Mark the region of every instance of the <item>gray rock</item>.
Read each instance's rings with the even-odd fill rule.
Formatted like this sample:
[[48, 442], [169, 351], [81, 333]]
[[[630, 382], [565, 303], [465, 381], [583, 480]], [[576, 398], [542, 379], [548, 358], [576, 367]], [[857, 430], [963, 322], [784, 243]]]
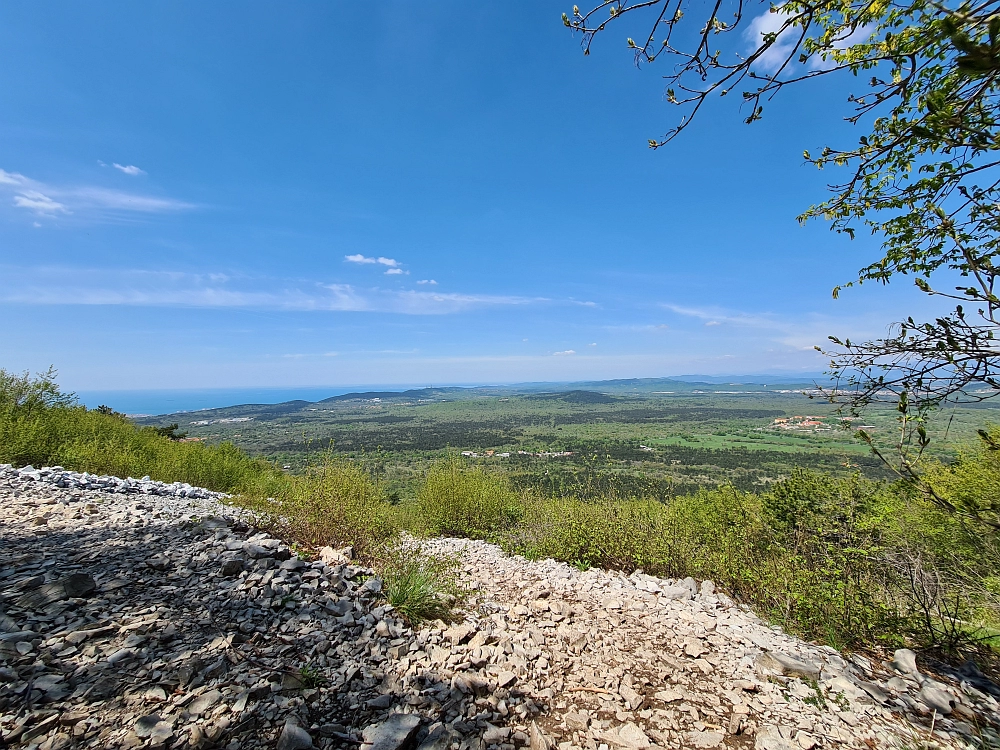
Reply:
[[420, 716], [413, 714], [394, 714], [382, 722], [365, 728], [362, 734], [365, 750], [399, 750], [409, 742], [416, 733], [420, 725]]
[[500, 727], [488, 725], [482, 736], [483, 741], [488, 745], [495, 744], [502, 744], [510, 735], [511, 731], [510, 727]]
[[721, 746], [724, 742], [725, 736], [721, 731], [689, 731], [685, 734], [686, 744], [687, 747], [698, 748], [713, 748]]
[[70, 598], [83, 598], [91, 596], [97, 591], [97, 583], [92, 575], [85, 573], [75, 573], [68, 576], [63, 580], [66, 596]]
[[550, 750], [552, 743], [549, 739], [538, 726], [536, 722], [532, 722], [529, 735], [529, 746], [530, 750]]
[[129, 660], [135, 657], [135, 652], [130, 648], [121, 648], [110, 655], [107, 660], [109, 665], [115, 665]]
[[162, 572], [171, 567], [172, 562], [169, 556], [161, 553], [153, 556], [146, 560], [146, 565], [155, 570]]
[[194, 716], [199, 716], [208, 712], [218, 703], [222, 696], [220, 690], [211, 690], [197, 697], [189, 705], [187, 711]]
[[248, 556], [257, 559], [270, 557], [273, 551], [257, 544], [249, 543], [244, 544], [244, 550]]
[[150, 747], [159, 747], [164, 745], [173, 738], [173, 731], [172, 724], [165, 721], [161, 721], [155, 725], [149, 737]]
[[875, 684], [867, 681], [857, 680], [856, 684], [861, 688], [872, 698], [877, 702], [884, 705], [888, 704], [889, 700], [889, 696], [882, 688]]
[[630, 686], [623, 684], [619, 689], [619, 695], [624, 699], [630, 710], [637, 710], [644, 700], [642, 696]]
[[276, 750], [309, 750], [314, 748], [311, 736], [306, 730], [289, 720], [286, 720], [277, 741]]
[[768, 671], [787, 676], [815, 680], [819, 680], [822, 670], [822, 664], [813, 662], [806, 662], [778, 652], [771, 651], [764, 653], [757, 657], [756, 663], [758, 667]]
[[894, 652], [892, 663], [893, 668], [902, 673], [912, 676], [920, 682], [923, 678], [916, 664], [916, 655], [911, 649], [899, 649]]
[[220, 569], [220, 574], [225, 577], [231, 577], [236, 576], [243, 572], [245, 568], [245, 564], [241, 559], [225, 560]]
[[917, 697], [930, 708], [944, 715], [948, 715], [952, 713], [955, 701], [948, 693], [943, 690], [933, 686], [925, 684], [919, 692]]
[[802, 750], [798, 745], [790, 740], [784, 739], [776, 727], [772, 726], [765, 726], [757, 732], [754, 746], [756, 750]]
[[634, 722], [628, 722], [619, 728], [616, 736], [617, 742], [620, 746], [634, 750], [643, 750], [652, 744], [649, 738], [642, 729], [637, 726]]
[[419, 750], [448, 750], [452, 742], [462, 739], [459, 735], [447, 727], [442, 722], [438, 722], [430, 727], [427, 735], [416, 749]]
[[565, 714], [563, 718], [568, 728], [572, 731], [586, 731], [590, 723], [590, 716], [584, 711], [578, 712], [570, 712]]
[[502, 688], [508, 687], [516, 682], [517, 678], [516, 674], [510, 671], [503, 671], [498, 674], [497, 679], [498, 686]]
[[678, 586], [664, 586], [661, 591], [663, 597], [669, 600], [685, 600], [693, 598], [691, 590], [686, 587]]
[[143, 738], [148, 738], [152, 733], [155, 726], [163, 720], [159, 715], [154, 713], [139, 717], [134, 724], [133, 729], [138, 737]]

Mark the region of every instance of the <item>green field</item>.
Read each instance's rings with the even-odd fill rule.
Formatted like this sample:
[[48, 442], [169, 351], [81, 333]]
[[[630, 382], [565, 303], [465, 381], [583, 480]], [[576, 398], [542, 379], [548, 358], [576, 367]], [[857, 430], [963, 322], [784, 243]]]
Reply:
[[[137, 419], [141, 424], [162, 425], [178, 422], [180, 431], [211, 444], [230, 441], [254, 455], [267, 458], [297, 473], [329, 450], [365, 463], [385, 480], [392, 497], [411, 499], [430, 465], [449, 453], [473, 452], [465, 461], [504, 468], [518, 487], [534, 487], [546, 495], [602, 495], [668, 497], [726, 484], [745, 490], [762, 489], [800, 467], [842, 475], [857, 472], [872, 478], [891, 477], [891, 472], [853, 433], [862, 424], [882, 444], [890, 447], [897, 433], [896, 411], [887, 407], [870, 410], [861, 420], [845, 421], [832, 403], [805, 395], [813, 384], [708, 384], [659, 379], [500, 388], [448, 388], [344, 395], [313, 403], [298, 401], [269, 405], [247, 405]], [[933, 455], [947, 461], [958, 446], [976, 441], [976, 430], [997, 419], [995, 408], [964, 406], [938, 412], [930, 426]]]

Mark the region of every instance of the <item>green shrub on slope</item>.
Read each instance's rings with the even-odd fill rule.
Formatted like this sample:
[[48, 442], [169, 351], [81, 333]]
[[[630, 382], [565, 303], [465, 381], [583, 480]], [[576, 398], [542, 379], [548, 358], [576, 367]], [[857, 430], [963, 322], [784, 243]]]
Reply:
[[431, 469], [418, 495], [418, 517], [423, 529], [432, 534], [476, 538], [492, 540], [518, 523], [523, 515], [523, 507], [519, 497], [512, 489], [507, 478], [501, 474], [488, 473], [479, 468], [467, 469], [454, 457], [437, 465]]
[[148, 476], [164, 482], [180, 481], [218, 491], [239, 492], [252, 488], [259, 493], [278, 491], [285, 481], [283, 473], [264, 460], [251, 458], [231, 444], [209, 446], [199, 442], [178, 442], [158, 433], [155, 428], [139, 428], [121, 415], [102, 410], [87, 410], [70, 394], [60, 393], [52, 371], [33, 377], [26, 373], [17, 376], [0, 369], [0, 462], [23, 466], [60, 465], [73, 470], [127, 477]]
[[362, 468], [347, 461], [329, 457], [325, 463], [310, 470], [306, 475], [289, 477], [275, 495], [266, 494], [267, 484], [262, 488], [264, 492], [251, 489], [238, 498], [239, 503], [256, 514], [262, 524], [288, 538], [312, 547], [352, 545], [360, 556], [369, 558], [378, 553], [384, 544], [398, 535], [399, 527], [393, 506], [388, 502], [382, 489]]

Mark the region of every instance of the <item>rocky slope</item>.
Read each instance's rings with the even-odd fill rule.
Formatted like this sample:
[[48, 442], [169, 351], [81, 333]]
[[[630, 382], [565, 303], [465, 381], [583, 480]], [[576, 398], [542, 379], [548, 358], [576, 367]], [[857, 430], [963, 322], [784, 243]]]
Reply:
[[182, 485], [0, 467], [0, 746], [34, 748], [333, 748], [451, 750], [538, 750], [748, 747], [764, 750], [999, 745], [998, 688], [971, 668], [948, 676], [922, 675], [910, 652], [900, 651], [889, 665], [791, 639], [733, 603], [708, 582], [674, 581], [594, 570], [583, 572], [553, 561], [526, 562], [481, 542], [445, 539], [422, 543], [430, 552], [459, 556], [463, 578], [473, 591], [464, 620], [411, 629], [383, 603], [379, 578], [330, 549], [317, 562], [303, 562], [282, 542], [247, 527], [215, 494]]

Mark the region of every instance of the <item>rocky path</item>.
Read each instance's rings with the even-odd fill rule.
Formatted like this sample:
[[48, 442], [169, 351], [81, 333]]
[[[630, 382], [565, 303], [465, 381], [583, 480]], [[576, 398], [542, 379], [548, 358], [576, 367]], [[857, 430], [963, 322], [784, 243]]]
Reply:
[[489, 544], [448, 539], [423, 542], [427, 550], [460, 557], [464, 578], [474, 591], [463, 621], [412, 630], [385, 605], [377, 576], [331, 550], [315, 563], [299, 560], [288, 546], [242, 524], [215, 494], [182, 485], [92, 477], [56, 470], [0, 469], [0, 746], [62, 750], [66, 748], [339, 748], [354, 750], [512, 750], [525, 746], [535, 750], [748, 747], [776, 750], [836, 747], [869, 748], [997, 744], [998, 689], [973, 671], [940, 680], [921, 675], [909, 652], [898, 652], [893, 665], [874, 664], [782, 635], [713, 590], [712, 585], [575, 569], [552, 561], [531, 562], [506, 555]]
[[784, 634], [715, 591], [711, 582], [667, 581], [637, 573], [630, 576], [599, 570], [580, 571], [552, 560], [533, 562], [505, 555], [499, 548], [478, 542], [443, 538], [424, 545], [440, 553], [460, 554], [466, 579], [480, 593], [478, 618], [469, 617], [476, 636], [464, 646], [454, 647], [447, 663], [457, 670], [480, 667], [489, 679], [506, 671], [517, 675], [517, 687], [529, 695], [543, 697], [548, 709], [536, 722], [561, 750], [666, 747], [715, 748], [753, 746], [762, 750], [809, 749], [821, 747], [916, 747], [928, 742], [946, 745], [998, 746], [998, 688], [973, 670], [945, 683], [920, 673], [911, 651], [897, 651], [891, 664], [878, 664], [858, 655], [846, 660], [834, 649], [812, 645]]

